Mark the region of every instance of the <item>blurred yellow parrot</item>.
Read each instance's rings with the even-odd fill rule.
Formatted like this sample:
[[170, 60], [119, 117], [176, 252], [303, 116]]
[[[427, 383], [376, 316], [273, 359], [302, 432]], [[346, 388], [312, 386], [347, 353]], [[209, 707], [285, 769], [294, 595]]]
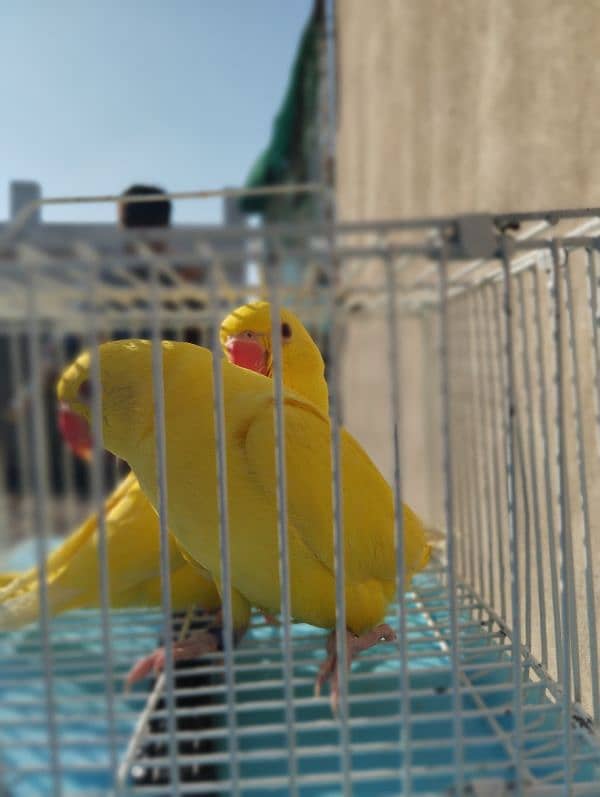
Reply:
[[[109, 605], [113, 608], [148, 606], [161, 604], [160, 560], [160, 540], [157, 515], [142, 491], [134, 475], [129, 473], [105, 503], [109, 580]], [[99, 551], [98, 516], [93, 514], [57, 549], [48, 557], [47, 591], [49, 610], [52, 616], [69, 610], [100, 605]], [[181, 554], [174, 539], [170, 534], [169, 545], [173, 610], [182, 610], [196, 603], [210, 610], [220, 606], [219, 597], [211, 580], [194, 571]], [[7, 630], [36, 620], [39, 612], [38, 571], [34, 568], [8, 584], [0, 594], [0, 627]]]
[[16, 578], [20, 575], [19, 571], [6, 571], [0, 574], [0, 589], [6, 586], [12, 582]]
[[[227, 461], [227, 491], [231, 563], [231, 592], [234, 626], [241, 632], [247, 627], [251, 605], [276, 614], [280, 609], [273, 382], [264, 375], [224, 362], [222, 367]], [[162, 342], [169, 525], [179, 544], [210, 573], [220, 591], [219, 521], [213, 398], [213, 357], [207, 349], [183, 343]], [[286, 389], [284, 403], [290, 581], [293, 619], [329, 629], [335, 628], [336, 612], [333, 542], [332, 480], [329, 419], [323, 409], [298, 392]], [[394, 639], [393, 629], [381, 622], [396, 592], [396, 570], [393, 497], [391, 489], [357, 441], [345, 429], [341, 430], [341, 470], [345, 560], [345, 589], [348, 659], [382, 639]], [[153, 505], [158, 501], [153, 410], [147, 399], [152, 389], [151, 345], [145, 340], [107, 342], [100, 347], [104, 445], [129, 463]], [[88, 393], [90, 374], [89, 355], [83, 354], [63, 373], [58, 385], [58, 397], [89, 423], [90, 416]], [[405, 561], [407, 581], [426, 565], [431, 553], [422, 522], [404, 505]], [[332, 676], [332, 700], [337, 698], [337, 661], [330, 645], [330, 655], [321, 670], [317, 684]], [[294, 340], [294, 331], [282, 327], [283, 351]], [[195, 640], [191, 656], [203, 652], [201, 637]], [[204, 650], [215, 650], [215, 640], [206, 635]]]
[[[160, 571], [160, 542], [158, 517], [142, 491], [134, 475], [130, 473], [117, 487], [105, 503], [109, 575], [109, 605], [113, 608], [129, 608], [161, 605], [162, 597]], [[67, 610], [100, 605], [100, 586], [98, 566], [98, 516], [94, 513], [47, 558], [48, 597], [50, 613], [55, 615]], [[222, 324], [220, 335], [225, 354], [231, 362], [267, 373], [271, 370], [271, 324], [269, 303], [261, 302], [240, 307], [231, 313]], [[323, 373], [323, 361], [318, 349], [300, 322], [291, 312], [283, 310], [281, 320], [286, 329], [294, 329], [294, 345], [286, 348], [283, 365], [283, 378], [286, 383], [290, 374], [295, 388], [310, 394], [317, 401], [327, 401], [327, 390]], [[180, 552], [175, 539], [169, 534], [169, 551], [172, 609], [181, 610], [196, 604], [208, 610], [216, 609], [221, 603], [214, 584], [206, 572], [185, 553]], [[0, 628], [7, 629], [19, 627], [38, 618], [38, 568], [34, 567], [22, 574], [8, 574], [0, 579]], [[67, 410], [61, 417], [61, 429], [72, 448], [81, 456], [89, 456], [92, 444], [89, 429]]]

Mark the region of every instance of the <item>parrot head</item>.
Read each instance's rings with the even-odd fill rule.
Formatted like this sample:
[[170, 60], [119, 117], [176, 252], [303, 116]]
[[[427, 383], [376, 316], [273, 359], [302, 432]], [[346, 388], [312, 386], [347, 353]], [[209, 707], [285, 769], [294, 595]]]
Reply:
[[61, 397], [61, 385], [68, 374], [70, 385], [75, 382], [78, 373], [86, 373], [89, 366], [89, 355], [86, 351], [62, 374], [57, 386], [58, 401], [58, 428], [64, 440], [76, 456], [86, 460], [91, 459], [92, 440], [89, 416], [90, 381], [86, 378], [80, 380], [76, 393], [68, 393], [69, 401]]
[[[220, 335], [221, 344], [228, 360], [235, 365], [255, 371], [271, 378], [273, 374], [273, 329], [269, 302], [260, 301], [243, 305], [232, 312], [221, 324]], [[306, 397], [322, 409], [326, 410], [328, 399], [327, 387], [324, 376], [324, 363], [321, 353], [301, 321], [290, 310], [282, 308], [280, 314], [280, 331], [282, 347], [282, 372], [284, 385]]]
[[[153, 424], [152, 379], [152, 344], [147, 340], [118, 340], [103, 344], [99, 347], [102, 390], [102, 408], [103, 446], [120, 456], [120, 442], [135, 443]], [[92, 443], [91, 427], [92, 407], [92, 384], [90, 351], [81, 353], [62, 373], [57, 384], [57, 395], [61, 414], [59, 425], [75, 453], [88, 451], [88, 458]], [[171, 343], [163, 342], [163, 364], [165, 372], [170, 361], [169, 355]]]
[[[273, 367], [272, 354], [273, 348], [270, 306], [268, 302], [258, 302], [244, 305], [233, 311], [221, 324], [220, 339], [226, 358], [233, 364], [271, 377]], [[280, 315], [284, 385], [306, 397], [323, 410], [327, 411], [328, 396], [324, 373], [324, 364], [320, 351], [299, 319], [290, 310], [282, 309]], [[89, 353], [83, 353], [63, 374], [58, 386], [59, 399], [62, 392], [69, 397], [60, 401], [58, 423], [63, 438], [76, 455], [86, 459], [91, 456], [92, 440], [90, 429], [90, 402], [91, 394], [89, 376], [81, 376], [88, 373], [90, 364]], [[114, 341], [123, 347], [122, 361], [127, 361], [128, 344], [145, 345], [150, 353], [150, 343], [141, 341]]]

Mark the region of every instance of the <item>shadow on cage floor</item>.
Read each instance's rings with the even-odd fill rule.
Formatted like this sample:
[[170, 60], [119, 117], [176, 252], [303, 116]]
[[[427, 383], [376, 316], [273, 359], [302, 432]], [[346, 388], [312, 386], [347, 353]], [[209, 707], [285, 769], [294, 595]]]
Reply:
[[[177, 668], [175, 714], [181, 794], [228, 794], [236, 776], [244, 796], [289, 795], [289, 777], [295, 771], [300, 795], [340, 795], [345, 762], [350, 769], [354, 795], [399, 795], [410, 786], [414, 794], [453, 794], [456, 781], [455, 752], [458, 737], [466, 783], [495, 782], [511, 789], [517, 758], [511, 642], [504, 628], [466, 584], [457, 586], [459, 644], [454, 652], [451, 646], [449, 598], [441, 570], [433, 568], [417, 577], [406, 600], [408, 676], [402, 675], [398, 644], [383, 644], [362, 655], [353, 668], [349, 693], [350, 718], [346, 740], [330, 710], [328, 696], [313, 698], [314, 677], [324, 652], [325, 634], [307, 625], [293, 626], [294, 749], [290, 749], [284, 687], [281, 629], [267, 625], [256, 615], [250, 632], [235, 653], [235, 748], [230, 745], [226, 689], [221, 660], [215, 656]], [[52, 668], [51, 723], [58, 752], [59, 775], [65, 794], [106, 795], [111, 786], [111, 764], [118, 760], [126, 777], [127, 793], [169, 796], [168, 713], [163, 694], [164, 678], [124, 695], [123, 678], [133, 659], [155, 646], [161, 619], [157, 612], [112, 612], [110, 619], [113, 643], [111, 663], [104, 656], [99, 612], [71, 613], [52, 621], [50, 655]], [[52, 758], [49, 752], [48, 693], [44, 685], [42, 641], [38, 628], [0, 636], [0, 756], [4, 785], [11, 797], [50, 794]], [[565, 783], [565, 752], [560, 705], [553, 698], [554, 685], [529, 659], [522, 664], [523, 738], [523, 770], [527, 783], [548, 793]], [[589, 730], [574, 723], [572, 734], [573, 793], [591, 794], [600, 779], [600, 749]], [[199, 614], [186, 618], [200, 628], [208, 620]], [[453, 678], [453, 655], [457, 657], [458, 693]], [[184, 619], [174, 617], [174, 633], [180, 632]], [[457, 699], [460, 710], [457, 722], [454, 710]], [[408, 694], [401, 691], [408, 680]]]

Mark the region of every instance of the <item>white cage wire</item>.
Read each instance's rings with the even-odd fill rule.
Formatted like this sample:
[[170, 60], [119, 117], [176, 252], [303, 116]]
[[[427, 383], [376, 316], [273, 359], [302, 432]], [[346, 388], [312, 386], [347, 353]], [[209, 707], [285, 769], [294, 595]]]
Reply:
[[[2, 519], [6, 563], [16, 538], [33, 540], [39, 576], [39, 617], [36, 623], [0, 635], [0, 781], [7, 795], [99, 793], [176, 795], [599, 794], [600, 754], [595, 729], [600, 713], [596, 616], [600, 594], [597, 579], [600, 401], [598, 302], [600, 212], [590, 210], [343, 224], [224, 229], [178, 235], [176, 230], [120, 233], [107, 242], [13, 229], [0, 238], [0, 323], [7, 346], [12, 395], [25, 385], [31, 408], [14, 416], [14, 463], [21, 477], [17, 494], [4, 487]], [[43, 365], [56, 374], [66, 364], [68, 335], [93, 348], [101, 338], [149, 332], [156, 344], [167, 327], [177, 339], [191, 326], [215, 355], [215, 385], [219, 384], [218, 324], [230, 310], [256, 296], [296, 311], [323, 349], [327, 364], [334, 465], [339, 459], [339, 425], [346, 423], [389, 478], [397, 504], [406, 500], [437, 530], [437, 555], [404, 591], [402, 576], [387, 620], [398, 630], [398, 642], [379, 645], [357, 659], [348, 678], [341, 671], [339, 715], [332, 715], [327, 696], [314, 697], [311, 685], [324, 653], [325, 631], [291, 623], [286, 555], [286, 513], [281, 511], [282, 625], [268, 625], [257, 612], [243, 641], [234, 645], [228, 570], [227, 507], [222, 486], [223, 651], [177, 666], [168, 654], [164, 674], [126, 694], [121, 681], [135, 656], [216, 621], [196, 606], [180, 614], [170, 612], [164, 438], [158, 433], [163, 608], [110, 610], [104, 497], [119, 476], [114, 462], [106, 478], [100, 449], [94, 450], [87, 493], [76, 501], [72, 453], [61, 448], [59, 490], [50, 477]], [[48, 540], [64, 536], [89, 511], [97, 511], [101, 607], [54, 615], [48, 600]], [[274, 335], [279, 463], [283, 462], [280, 349]], [[223, 402], [216, 388], [217, 467], [224, 474]], [[344, 525], [339, 509], [332, 530], [339, 564]], [[338, 629], [343, 631], [344, 579], [338, 563]], [[165, 410], [158, 390], [155, 407], [160, 428]], [[279, 506], [285, 506], [285, 480], [280, 466]], [[95, 439], [100, 439], [100, 404], [94, 408]], [[291, 262], [298, 280], [285, 281], [282, 270]], [[154, 377], [160, 374], [160, 348], [154, 347]], [[258, 279], [246, 282], [250, 262]], [[194, 278], [185, 277], [185, 266], [197, 268]], [[335, 466], [332, 493], [340, 495]]]

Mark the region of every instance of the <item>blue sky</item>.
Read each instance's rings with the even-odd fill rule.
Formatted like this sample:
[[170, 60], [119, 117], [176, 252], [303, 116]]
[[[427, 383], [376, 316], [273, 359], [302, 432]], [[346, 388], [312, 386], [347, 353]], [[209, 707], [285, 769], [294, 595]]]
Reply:
[[[0, 221], [8, 217], [8, 184], [11, 179], [30, 179], [40, 181], [45, 196], [117, 193], [134, 181], [156, 183], [174, 191], [242, 184], [255, 158], [268, 142], [274, 116], [282, 100], [299, 37], [312, 7], [312, 0], [58, 0], [15, 0], [3, 3], [0, 12], [0, 68], [3, 75], [3, 118], [0, 124]], [[44, 220], [113, 221], [115, 208], [107, 205], [45, 209]], [[176, 203], [175, 222], [211, 221], [220, 219], [220, 202]]]

